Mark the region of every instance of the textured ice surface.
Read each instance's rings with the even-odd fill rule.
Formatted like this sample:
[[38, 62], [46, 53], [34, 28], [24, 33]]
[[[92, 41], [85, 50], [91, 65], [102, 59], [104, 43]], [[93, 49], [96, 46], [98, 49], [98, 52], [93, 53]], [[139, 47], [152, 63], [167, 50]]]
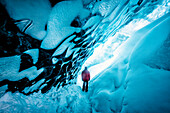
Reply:
[[26, 77], [30, 80], [32, 80], [36, 78], [39, 74], [43, 72], [43, 68], [42, 68], [38, 70], [37, 71], [37, 67], [33, 66], [20, 72], [17, 71], [19, 71], [20, 63], [20, 56], [12, 56], [14, 57], [10, 57], [0, 58], [0, 74], [1, 72], [0, 76], [1, 74], [0, 79], [1, 81], [6, 80], [6, 79], [12, 81], [16, 81], [21, 80], [21, 79]]
[[70, 26], [72, 21], [84, 11], [82, 10], [85, 10], [81, 1], [79, 0], [75, 0], [74, 2], [72, 1], [67, 1], [61, 2], [54, 6], [54, 7], [49, 17], [47, 31], [47, 35], [43, 41], [41, 45], [42, 48], [48, 49], [52, 49], [56, 47], [58, 45], [67, 37], [75, 32], [81, 31], [80, 30], [80, 28], [77, 28]]
[[[14, 52], [3, 50], [4, 46], [0, 46], [3, 51], [0, 60], [1, 81], [0, 84], [0, 112], [67, 112], [83, 112], [87, 113], [94, 112], [126, 112], [169, 112], [169, 88], [169, 60], [169, 21], [169, 0], [148, 1], [144, 0], [126, 1], [105, 0], [97, 1], [79, 1], [67, 1], [61, 2], [54, 6], [50, 15], [46, 15], [42, 10], [42, 15], [48, 17], [47, 30], [47, 34], [42, 42], [35, 43], [30, 36], [23, 40], [22, 34], [11, 36], [13, 33], [2, 31], [9, 25], [2, 22], [0, 30], [3, 38], [8, 35], [7, 39], [14, 38], [19, 43], [14, 46], [23, 48], [23, 52], [17, 52], [20, 50], [11, 48]], [[84, 68], [84, 66], [88, 66], [93, 78], [89, 84], [89, 93], [83, 93], [80, 87], [72, 84], [76, 82], [77, 74], [81, 67]], [[35, 35], [45, 37], [37, 32], [30, 32], [31, 37]], [[39, 21], [43, 27], [47, 22]], [[7, 46], [14, 42], [7, 40]], [[3, 57], [9, 52], [11, 56]], [[21, 44], [27, 44], [28, 48], [23, 45]], [[82, 66], [85, 60], [88, 61]]]
[[[167, 65], [165, 62], [159, 63], [158, 67], [150, 67], [150, 60], [158, 58], [157, 60], [169, 60], [165, 58], [169, 50], [165, 49], [164, 53], [160, 54], [165, 57], [160, 57], [155, 56], [160, 49], [164, 46], [165, 41], [169, 41], [169, 37], [170, 29], [169, 25], [170, 23], [170, 17], [169, 19], [170, 13], [161, 18], [155, 21], [143, 28], [139, 30], [130, 38], [122, 45], [116, 51], [120, 52], [118, 56], [111, 62], [114, 62], [110, 66], [91, 81], [90, 86], [90, 97], [92, 94], [91, 100], [94, 111], [103, 112], [105, 111], [110, 112], [114, 111], [115, 112], [119, 112], [124, 113], [128, 112], [132, 113], [137, 112], [141, 113], [145, 112], [150, 113], [156, 112], [155, 113], [165, 112], [166, 113], [170, 112], [169, 104], [170, 100], [169, 96], [170, 92], [167, 87], [170, 87], [169, 79], [170, 81], [170, 72], [163, 68], [163, 67]], [[106, 107], [101, 107], [102, 103], [106, 103]], [[138, 36], [140, 36], [138, 40], [133, 40]], [[142, 37], [141, 34], [146, 34]], [[154, 63], [152, 61], [152, 66]], [[116, 92], [119, 94], [117, 96]]]
[[69, 113], [73, 112], [75, 113], [79, 113], [80, 111], [84, 113], [89, 113], [90, 111], [90, 106], [89, 101], [86, 96], [85, 93], [81, 92], [81, 88], [79, 86], [75, 85], [72, 85], [61, 88], [57, 91], [56, 92], [56, 88], [52, 88], [47, 94], [43, 94], [40, 92], [32, 94], [34, 95], [27, 96], [20, 93], [13, 93], [9, 92], [4, 95], [0, 99], [0, 105], [1, 107], [0, 112], [12, 112], [16, 113], [21, 112], [29, 112], [40, 113], [38, 112], [45, 113], [56, 113], [54, 112], [61, 113]]
[[11, 17], [17, 20], [22, 19], [29, 19], [33, 21], [33, 25], [26, 31], [26, 33], [37, 39], [42, 40], [46, 34], [45, 27], [46, 24], [48, 19], [48, 15], [50, 14], [51, 10], [50, 2], [47, 0], [42, 1], [40, 0], [35, 0], [37, 1], [31, 0], [1, 0], [2, 3], [6, 5], [5, 6], [10, 16]]

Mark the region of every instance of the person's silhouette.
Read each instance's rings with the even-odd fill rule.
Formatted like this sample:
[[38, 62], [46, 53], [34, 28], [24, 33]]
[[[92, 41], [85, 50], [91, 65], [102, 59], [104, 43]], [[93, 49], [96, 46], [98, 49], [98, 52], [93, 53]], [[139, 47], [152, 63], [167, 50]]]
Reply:
[[83, 86], [82, 91], [83, 91], [87, 92], [88, 90], [88, 82], [90, 79], [90, 73], [87, 69], [87, 67], [85, 67], [84, 71], [83, 69], [81, 76], [82, 74]]

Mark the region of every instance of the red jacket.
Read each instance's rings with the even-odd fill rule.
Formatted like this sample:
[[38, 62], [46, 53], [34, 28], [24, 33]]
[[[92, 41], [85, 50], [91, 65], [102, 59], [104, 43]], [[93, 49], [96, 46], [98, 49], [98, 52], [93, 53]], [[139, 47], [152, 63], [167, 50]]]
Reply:
[[82, 73], [82, 80], [85, 81], [89, 81], [90, 79], [90, 72], [88, 70], [84, 70]]

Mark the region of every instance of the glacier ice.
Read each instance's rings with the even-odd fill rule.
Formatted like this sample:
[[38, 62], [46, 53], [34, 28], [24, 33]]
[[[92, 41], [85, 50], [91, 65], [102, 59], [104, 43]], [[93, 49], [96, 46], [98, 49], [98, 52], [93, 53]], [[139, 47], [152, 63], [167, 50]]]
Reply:
[[[0, 112], [45, 112], [52, 113], [56, 112], [61, 113], [71, 112], [76, 113], [82, 112], [87, 113], [93, 112], [110, 113], [114, 112], [119, 113], [124, 113], [128, 112], [132, 113], [137, 112], [141, 113], [145, 112], [150, 113], [170, 112], [169, 105], [170, 102], [169, 93], [169, 69], [169, 35], [170, 31], [169, 24], [169, 12], [170, 4], [169, 0], [159, 0], [155, 1], [151, 0], [132, 0], [128, 1], [120, 0], [74, 0], [59, 2], [53, 8], [48, 0], [42, 1], [26, 1], [18, 2], [7, 0], [8, 1], [1, 0], [0, 3], [4, 4], [10, 18], [3, 8], [1, 13], [2, 17], [0, 32], [1, 34], [0, 57]], [[85, 93], [81, 91], [81, 81], [80, 74], [84, 66], [88, 66], [93, 79], [89, 82], [89, 92]], [[11, 26], [16, 19], [22, 19], [28, 18], [36, 22], [24, 32], [18, 30], [19, 25], [15, 25], [15, 32]], [[47, 23], [47, 31], [44, 29]], [[24, 6], [16, 7], [21, 4]], [[23, 8], [24, 13], [20, 11]]]
[[49, 13], [50, 15], [51, 9], [50, 2], [47, 0], [42, 1], [40, 0], [35, 1], [31, 0], [24, 0], [26, 1], [18, 0], [1, 0], [1, 4], [2, 2], [5, 6], [10, 16], [11, 17], [17, 20], [22, 19], [28, 19], [33, 20], [33, 26], [26, 31], [26, 33], [37, 39], [42, 40], [46, 34], [45, 27], [45, 23], [46, 25], [48, 18]]
[[[89, 89], [91, 94], [88, 95], [95, 95], [94, 97], [96, 100], [93, 99], [91, 100], [94, 106], [95, 111], [105, 112], [103, 111], [107, 110], [107, 112], [119, 112], [124, 113], [128, 112], [132, 113], [137, 112], [143, 113], [144, 112], [150, 113], [154, 112], [157, 113], [164, 112], [168, 113], [170, 110], [168, 106], [170, 101], [169, 96], [170, 92], [167, 90], [170, 85], [169, 82], [169, 78], [170, 72], [160, 67], [159, 68], [155, 67], [151, 67], [147, 62], [152, 55], [156, 53], [156, 50], [159, 50], [162, 45], [163, 47], [163, 43], [169, 36], [170, 29], [169, 26], [169, 13], [154, 22], [139, 30], [120, 47], [117, 51], [121, 51], [117, 57], [112, 65], [92, 80], [90, 84], [92, 89]], [[107, 103], [107, 107], [102, 108], [100, 107], [103, 102]], [[137, 37], [141, 38], [138, 40], [133, 40]], [[101, 99], [101, 97], [106, 97], [106, 100]], [[117, 92], [121, 95], [113, 94]], [[141, 36], [141, 34], [146, 34], [145, 36]], [[116, 101], [115, 98], [120, 98]], [[168, 50], [163, 52], [170, 52]], [[114, 105], [111, 108], [110, 105]], [[161, 60], [166, 60], [165, 58]], [[134, 44], [135, 46], [130, 45]]]

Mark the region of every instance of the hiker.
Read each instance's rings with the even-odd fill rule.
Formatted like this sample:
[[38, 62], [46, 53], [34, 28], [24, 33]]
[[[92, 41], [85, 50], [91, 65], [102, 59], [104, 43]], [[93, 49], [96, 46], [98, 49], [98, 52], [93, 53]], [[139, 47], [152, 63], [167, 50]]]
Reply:
[[88, 82], [90, 79], [90, 73], [87, 69], [87, 67], [85, 67], [85, 68], [82, 72], [82, 73], [83, 86], [82, 91], [83, 91], [87, 92], [88, 90]]

